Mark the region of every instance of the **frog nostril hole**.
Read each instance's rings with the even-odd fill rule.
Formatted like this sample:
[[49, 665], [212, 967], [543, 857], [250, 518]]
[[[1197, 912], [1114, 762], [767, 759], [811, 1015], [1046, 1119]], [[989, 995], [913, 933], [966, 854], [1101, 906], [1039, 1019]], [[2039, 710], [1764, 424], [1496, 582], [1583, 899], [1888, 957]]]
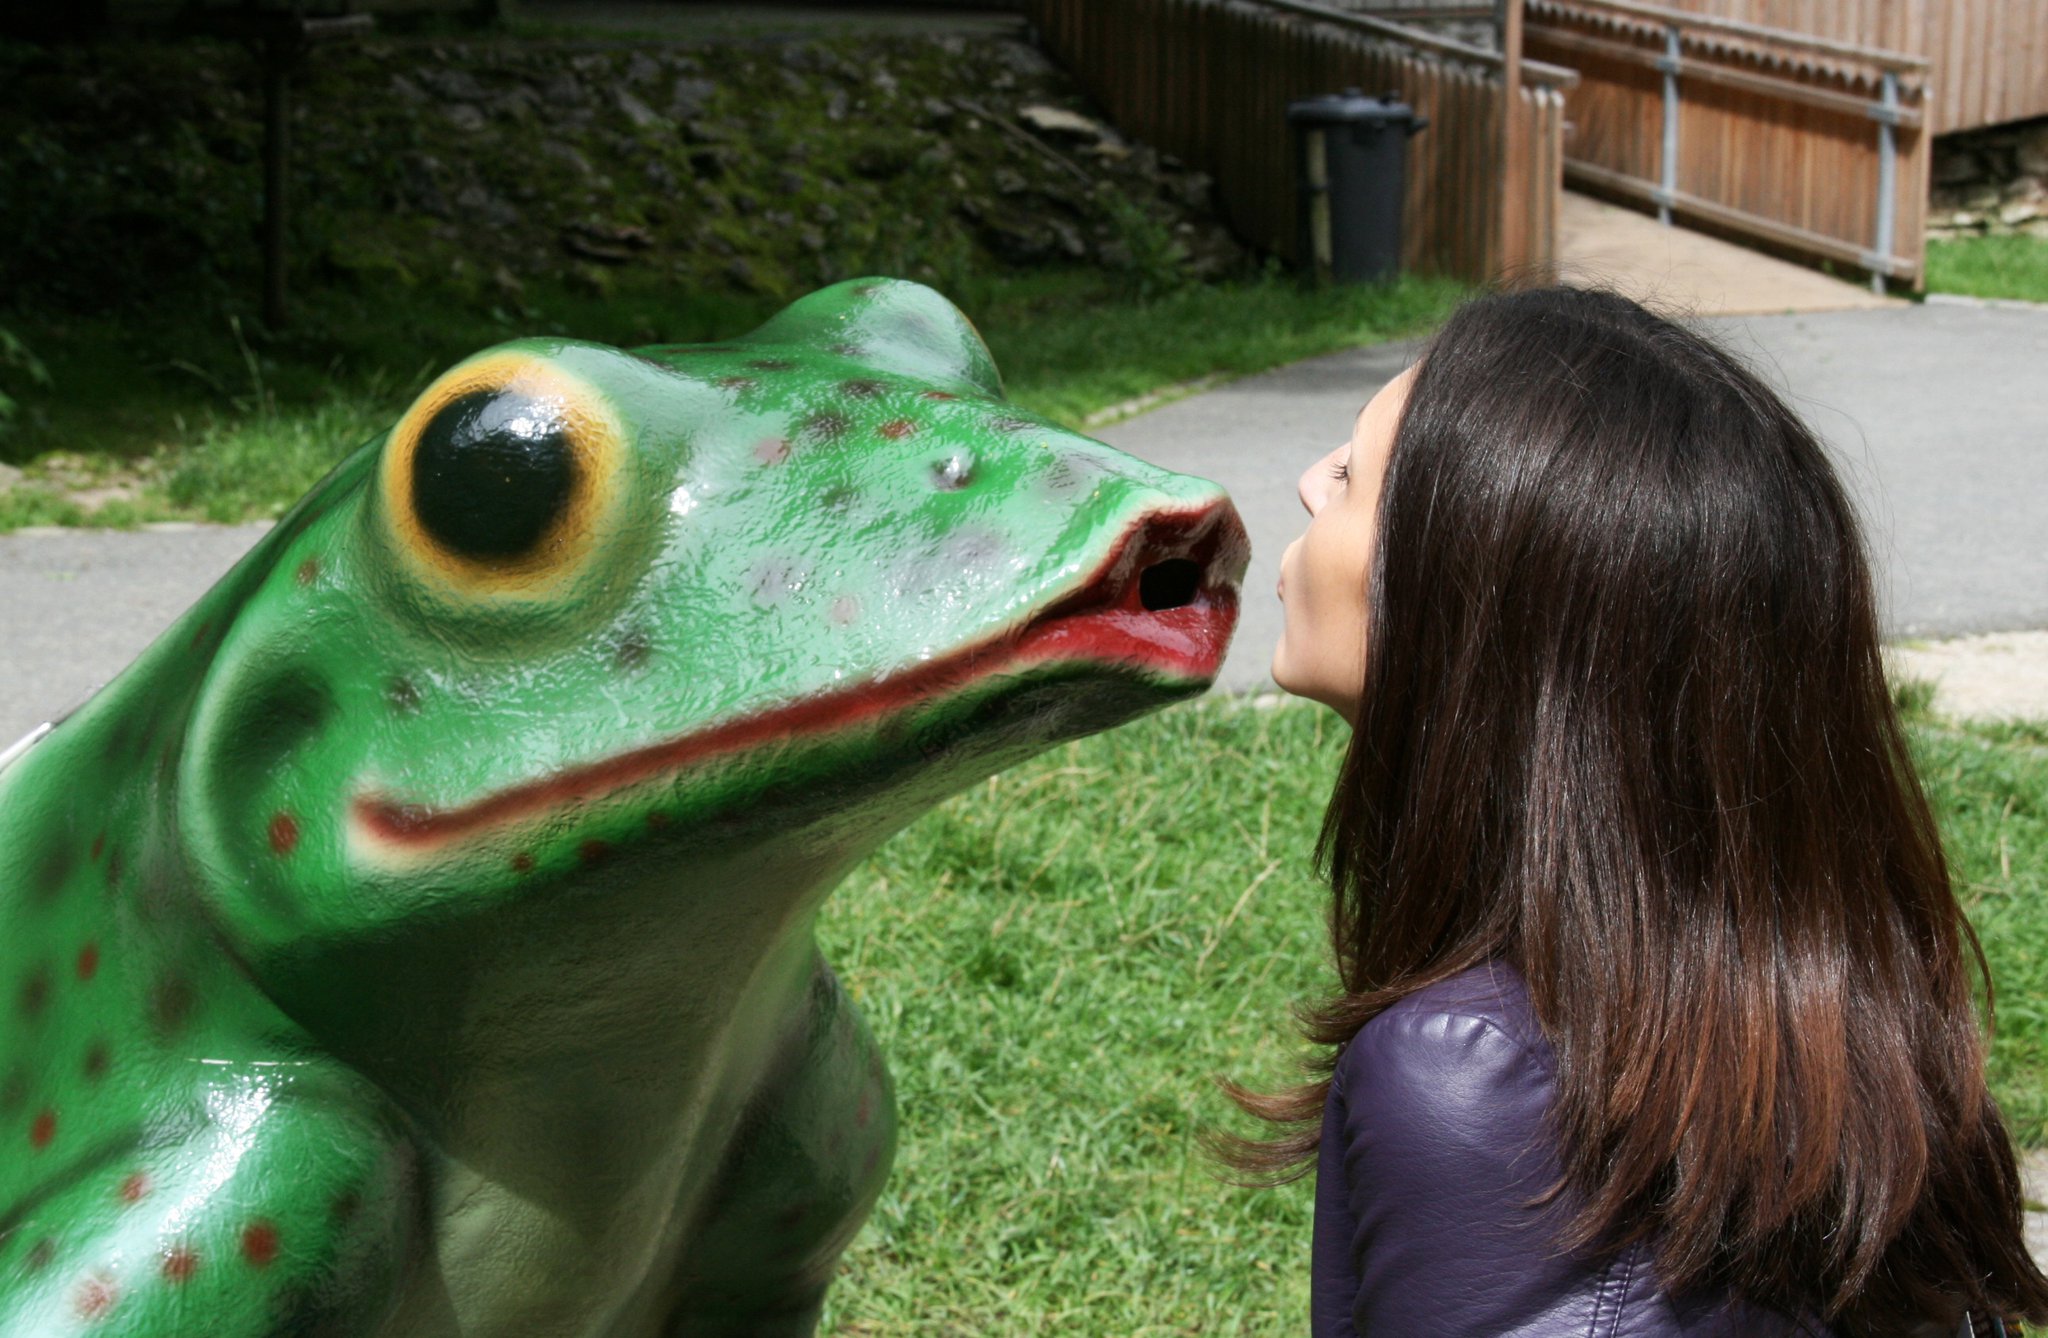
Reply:
[[1148, 566], [1140, 575], [1139, 590], [1141, 604], [1148, 611], [1161, 611], [1183, 607], [1193, 603], [1200, 589], [1203, 572], [1201, 565], [1191, 559], [1175, 558]]

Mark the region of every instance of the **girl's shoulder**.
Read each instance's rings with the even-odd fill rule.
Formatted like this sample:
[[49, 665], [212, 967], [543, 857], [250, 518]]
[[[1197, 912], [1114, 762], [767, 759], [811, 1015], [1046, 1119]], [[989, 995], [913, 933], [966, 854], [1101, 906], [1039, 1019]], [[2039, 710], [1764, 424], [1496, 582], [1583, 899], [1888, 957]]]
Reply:
[[1349, 1088], [1371, 1068], [1369, 1079], [1377, 1091], [1408, 1073], [1421, 1080], [1438, 1098], [1455, 1097], [1461, 1089], [1478, 1098], [1473, 1082], [1442, 1084], [1440, 1067], [1454, 1064], [1471, 1078], [1516, 1078], [1547, 1090], [1555, 1077], [1554, 1055], [1530, 1004], [1526, 985], [1519, 971], [1509, 962], [1491, 959], [1413, 992], [1373, 1017], [1341, 1051], [1335, 1070], [1338, 1088]]

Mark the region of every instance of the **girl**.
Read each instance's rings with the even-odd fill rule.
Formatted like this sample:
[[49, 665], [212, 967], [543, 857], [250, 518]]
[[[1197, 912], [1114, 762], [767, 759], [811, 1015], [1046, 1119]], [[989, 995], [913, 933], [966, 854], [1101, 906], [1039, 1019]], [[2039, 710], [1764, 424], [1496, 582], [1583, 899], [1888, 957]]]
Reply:
[[1871, 579], [1847, 500], [1812, 433], [1754, 376], [1705, 339], [1610, 294], [1551, 288], [1490, 297], [1464, 307], [1299, 486], [1312, 520], [1281, 562], [1285, 628], [1272, 668], [1280, 686], [1340, 711], [1354, 728], [1317, 847], [1335, 893], [1331, 921], [1340, 992], [1305, 1016], [1329, 1076], [1278, 1096], [1231, 1092], [1279, 1136], [1228, 1150], [1237, 1168], [1274, 1180], [1316, 1168], [1315, 1335], [1950, 1335], [2048, 1319], [2048, 1283], [2024, 1249], [2015, 1158], [1987, 1083], [1973, 988], [1990, 980], [1955, 898], [1882, 672]]

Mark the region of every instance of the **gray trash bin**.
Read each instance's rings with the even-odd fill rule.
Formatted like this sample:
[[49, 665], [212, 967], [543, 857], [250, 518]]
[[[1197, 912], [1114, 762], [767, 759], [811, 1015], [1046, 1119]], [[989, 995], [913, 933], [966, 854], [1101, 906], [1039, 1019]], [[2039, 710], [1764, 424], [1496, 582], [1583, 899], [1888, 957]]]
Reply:
[[1291, 103], [1286, 111], [1296, 142], [1300, 205], [1300, 262], [1317, 277], [1345, 283], [1391, 279], [1401, 265], [1406, 140], [1429, 124], [1394, 92], [1375, 100], [1354, 87], [1338, 95], [1325, 95]]

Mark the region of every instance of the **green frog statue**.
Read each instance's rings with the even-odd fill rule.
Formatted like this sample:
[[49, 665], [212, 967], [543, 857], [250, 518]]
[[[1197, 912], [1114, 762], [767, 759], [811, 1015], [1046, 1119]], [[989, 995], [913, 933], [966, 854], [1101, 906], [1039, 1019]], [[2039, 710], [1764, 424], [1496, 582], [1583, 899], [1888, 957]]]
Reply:
[[388, 433], [342, 463], [124, 674], [0, 769], [0, 1329], [5, 1338], [361, 1335], [562, 1338], [811, 1334], [837, 1260], [884, 1184], [894, 1146], [892, 1089], [873, 1042], [813, 940], [819, 904], [852, 865], [933, 803], [1017, 760], [1205, 688], [1233, 630], [1248, 541], [1216, 486], [1155, 469], [1007, 405], [986, 347], [956, 308], [917, 284], [866, 279], [809, 295], [742, 340], [626, 351], [565, 340], [521, 340], [480, 353], [439, 377]]

